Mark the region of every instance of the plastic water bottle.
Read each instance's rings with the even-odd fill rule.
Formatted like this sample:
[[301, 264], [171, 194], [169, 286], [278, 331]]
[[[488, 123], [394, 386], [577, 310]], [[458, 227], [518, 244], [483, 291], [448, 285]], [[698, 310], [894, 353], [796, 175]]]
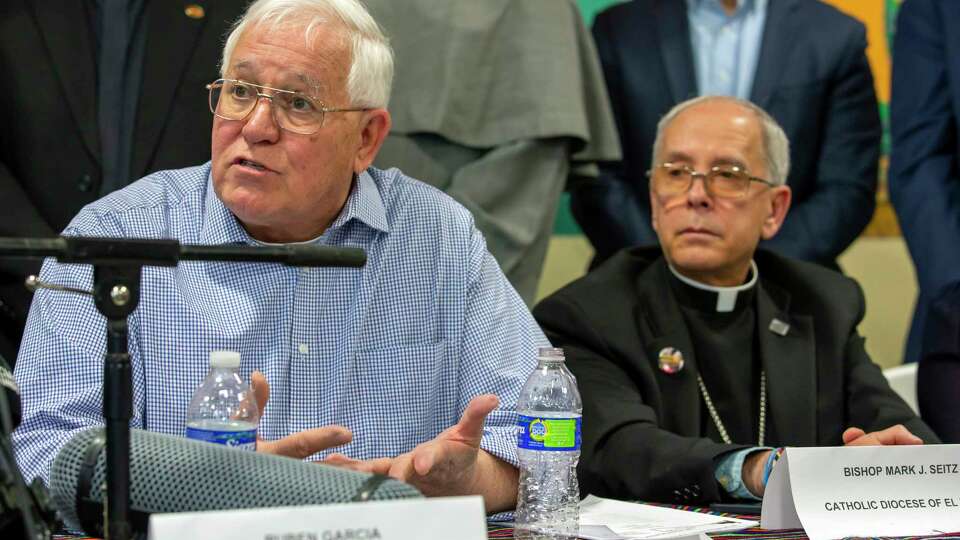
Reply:
[[240, 353], [229, 351], [213, 351], [210, 355], [210, 372], [195, 393], [187, 410], [186, 436], [192, 439], [227, 445], [231, 447], [248, 450], [256, 450], [256, 432], [259, 419], [259, 409], [251, 387], [239, 377]]
[[576, 468], [580, 455], [582, 403], [575, 379], [566, 366], [562, 348], [540, 348], [537, 368], [529, 377], [520, 394], [517, 406], [519, 416], [518, 451], [520, 470], [518, 501], [515, 518], [515, 537], [524, 539], [539, 538], [576, 538], [579, 530], [579, 490]]

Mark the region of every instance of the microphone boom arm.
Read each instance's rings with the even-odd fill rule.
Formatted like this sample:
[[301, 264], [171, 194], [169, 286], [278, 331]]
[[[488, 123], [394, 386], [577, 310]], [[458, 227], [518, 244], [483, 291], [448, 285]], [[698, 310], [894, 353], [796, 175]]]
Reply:
[[178, 262], [186, 260], [279, 263], [291, 266], [318, 267], [328, 266], [349, 267], [362, 267], [367, 260], [363, 249], [313, 245], [252, 246], [244, 245], [202, 245], [184, 244], [172, 239], [139, 239], [95, 237], [61, 236], [53, 238], [18, 238], [0, 237], [0, 257], [34, 258], [39, 257], [54, 257], [63, 263], [73, 263], [127, 265], [139, 263], [139, 266], [176, 266]]

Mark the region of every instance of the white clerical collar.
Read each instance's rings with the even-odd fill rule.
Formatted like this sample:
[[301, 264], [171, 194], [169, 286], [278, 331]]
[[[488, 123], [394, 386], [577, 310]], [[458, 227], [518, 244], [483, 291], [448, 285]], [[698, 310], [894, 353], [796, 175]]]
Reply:
[[682, 275], [669, 263], [668, 266], [673, 275], [682, 282], [694, 288], [718, 294], [717, 295], [716, 312], [732, 312], [735, 306], [738, 294], [754, 287], [758, 279], [758, 269], [754, 261], [751, 260], [750, 272], [751, 276], [747, 283], [738, 286], [730, 287], [720, 287], [708, 285], [694, 280]]

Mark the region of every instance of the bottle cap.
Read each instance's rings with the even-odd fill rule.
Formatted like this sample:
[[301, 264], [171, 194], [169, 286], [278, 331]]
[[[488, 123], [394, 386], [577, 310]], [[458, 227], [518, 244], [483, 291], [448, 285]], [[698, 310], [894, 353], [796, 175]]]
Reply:
[[561, 348], [546, 347], [542, 347], [538, 349], [538, 358], [544, 360], [561, 361], [565, 359], [563, 349]]
[[240, 353], [233, 351], [219, 350], [210, 352], [210, 366], [213, 368], [228, 368], [235, 369], [240, 366]]

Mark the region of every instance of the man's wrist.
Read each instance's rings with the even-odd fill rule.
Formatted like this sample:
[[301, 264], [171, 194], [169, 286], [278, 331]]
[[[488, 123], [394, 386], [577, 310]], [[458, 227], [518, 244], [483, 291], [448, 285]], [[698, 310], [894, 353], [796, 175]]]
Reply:
[[774, 453], [770, 448], [766, 450], [755, 452], [745, 458], [742, 474], [743, 481], [747, 489], [753, 495], [758, 498], [763, 498], [765, 485], [764, 474], [768, 460]]
[[483, 496], [487, 514], [515, 509], [519, 483], [519, 470], [511, 464], [480, 448], [478, 452], [476, 465], [473, 472], [473, 478], [470, 483], [471, 487], [470, 494], [478, 494]]
[[758, 500], [758, 498], [747, 486], [746, 478], [751, 470], [746, 461], [752, 456], [763, 453], [768, 448], [760, 447], [737, 450], [723, 455], [717, 463], [714, 473], [715, 478], [723, 489], [733, 498], [745, 500]]

